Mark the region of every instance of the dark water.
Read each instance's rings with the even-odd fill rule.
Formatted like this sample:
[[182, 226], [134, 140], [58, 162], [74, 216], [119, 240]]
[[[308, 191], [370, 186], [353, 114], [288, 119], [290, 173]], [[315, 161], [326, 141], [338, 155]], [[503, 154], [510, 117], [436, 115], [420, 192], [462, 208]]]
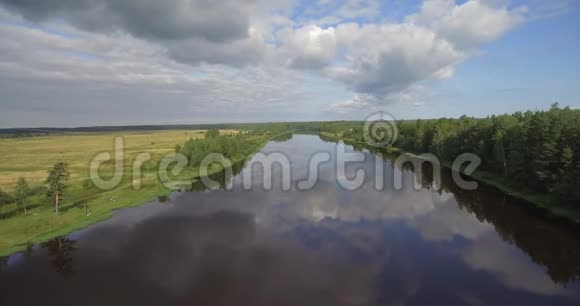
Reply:
[[[445, 172], [442, 191], [434, 191], [429, 180], [429, 171], [425, 171], [424, 189], [416, 192], [411, 185], [416, 178], [410, 169], [397, 169], [387, 158], [384, 162], [386, 176], [402, 171], [406, 182], [404, 190], [396, 191], [391, 187], [376, 190], [370, 177], [375, 175], [371, 170], [362, 189], [346, 191], [338, 184], [333, 163], [322, 164], [318, 184], [310, 191], [282, 191], [278, 183], [268, 192], [257, 186], [246, 192], [240, 186], [240, 174], [233, 179], [233, 191], [224, 190], [176, 193], [164, 202], [149, 203], [138, 208], [119, 210], [113, 218], [71, 235], [31, 248], [28, 252], [11, 256], [3, 265], [0, 274], [0, 305], [262, 305], [266, 306], [297, 305], [580, 305], [580, 236], [578, 232], [527, 208], [484, 186], [477, 191], [463, 191], [455, 186]], [[264, 150], [270, 152], [283, 152], [291, 157], [293, 178], [307, 177], [307, 160], [314, 152], [335, 150], [336, 144], [322, 141], [318, 136], [297, 135], [289, 141], [269, 143]], [[373, 169], [373, 155], [365, 151], [367, 162], [352, 164], [350, 173], [359, 168]]]

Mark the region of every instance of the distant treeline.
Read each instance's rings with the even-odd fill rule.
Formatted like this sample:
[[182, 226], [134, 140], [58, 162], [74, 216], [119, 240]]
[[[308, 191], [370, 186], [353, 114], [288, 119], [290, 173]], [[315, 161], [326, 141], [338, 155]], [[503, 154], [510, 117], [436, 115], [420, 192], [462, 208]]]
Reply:
[[208, 154], [215, 153], [221, 154], [232, 161], [245, 158], [247, 156], [260, 150], [264, 142], [261, 138], [253, 137], [245, 133], [239, 133], [235, 135], [221, 135], [217, 129], [211, 129], [206, 132], [205, 138], [197, 139], [193, 138], [184, 143], [182, 146], [179, 145], [175, 147], [175, 151], [184, 155], [188, 158], [189, 165], [196, 168]]
[[311, 125], [317, 127], [321, 122], [297, 122], [293, 123], [242, 123], [220, 124], [201, 124], [179, 125], [149, 125], [127, 126], [113, 126], [91, 127], [61, 128], [12, 128], [0, 129], [0, 138], [44, 136], [52, 134], [73, 133], [95, 133], [112, 132], [135, 131], [149, 131], [172, 130], [199, 130], [222, 129], [245, 130], [260, 130], [264, 131], [281, 130], [287, 130], [295, 125]]
[[0, 129], [0, 138], [14, 138], [21, 137], [44, 136], [53, 134], [74, 133], [93, 133], [135, 131], [148, 131], [171, 130], [175, 130], [198, 129], [202, 130], [211, 129], [236, 129], [232, 124], [199, 124], [197, 125], [151, 125], [129, 126], [114, 126], [92, 127], [60, 128], [14, 128]]

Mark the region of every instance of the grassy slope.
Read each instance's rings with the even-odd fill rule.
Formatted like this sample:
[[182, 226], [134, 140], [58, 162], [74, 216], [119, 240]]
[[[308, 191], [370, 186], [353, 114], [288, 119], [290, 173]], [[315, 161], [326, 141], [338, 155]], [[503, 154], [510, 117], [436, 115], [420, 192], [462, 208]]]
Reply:
[[[538, 193], [524, 186], [519, 185], [508, 178], [497, 175], [493, 173], [482, 170], [478, 170], [469, 177], [481, 182], [494, 187], [500, 190], [505, 194], [518, 199], [523, 200], [537, 207], [545, 210], [555, 216], [563, 218], [576, 223], [580, 224], [580, 212], [569, 208], [558, 205], [557, 200], [548, 194]], [[339, 140], [344, 139], [340, 136], [336, 136], [333, 134], [325, 132], [320, 132], [323, 136]], [[441, 163], [444, 167], [451, 169], [451, 163]], [[409, 153], [404, 153], [417, 157], [419, 156]], [[353, 140], [345, 139], [349, 141]], [[359, 143], [358, 141], [352, 141]]]
[[[0, 256], [24, 249], [27, 244], [40, 242], [87, 226], [110, 217], [113, 210], [124, 207], [137, 206], [158, 196], [169, 194], [171, 191], [160, 184], [153, 166], [163, 155], [173, 152], [174, 145], [182, 143], [189, 138], [202, 137], [203, 131], [186, 131], [134, 132], [124, 134], [110, 133], [6, 139], [0, 139], [0, 154], [5, 158], [0, 161], [0, 178], [2, 189], [10, 191], [19, 176], [26, 177], [32, 186], [41, 185], [46, 176], [47, 172], [55, 161], [65, 161], [71, 164], [71, 185], [66, 194], [66, 203], [61, 209], [62, 214], [55, 218], [51, 207], [45, 204], [46, 199], [42, 196], [31, 197], [28, 203], [31, 208], [28, 214], [21, 214], [14, 205], [2, 207], [0, 213], [17, 212], [16, 216], [0, 221]], [[125, 156], [124, 179], [120, 186], [112, 190], [102, 191], [96, 188], [85, 189], [82, 182], [87, 178], [89, 161], [97, 153], [112, 150], [114, 136], [123, 136], [125, 140]], [[142, 178], [142, 189], [134, 190], [132, 186], [132, 160], [136, 155], [147, 152], [151, 153], [153, 158], [149, 165], [150, 169], [144, 172]], [[195, 168], [182, 175], [183, 179], [192, 180], [198, 174]], [[85, 204], [90, 208], [90, 216], [85, 214]], [[217, 166], [212, 172], [221, 171]]]

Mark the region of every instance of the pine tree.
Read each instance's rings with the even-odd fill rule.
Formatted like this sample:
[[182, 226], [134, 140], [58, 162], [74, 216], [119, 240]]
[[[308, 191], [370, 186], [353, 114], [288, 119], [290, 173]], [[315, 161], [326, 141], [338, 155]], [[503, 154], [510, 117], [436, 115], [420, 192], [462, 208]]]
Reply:
[[67, 187], [68, 180], [70, 176], [67, 163], [59, 162], [53, 166], [53, 169], [49, 171], [49, 175], [46, 181], [47, 186], [48, 190], [48, 197], [52, 199], [52, 202], [55, 208], [55, 215], [58, 215], [60, 206], [64, 199], [64, 192]]

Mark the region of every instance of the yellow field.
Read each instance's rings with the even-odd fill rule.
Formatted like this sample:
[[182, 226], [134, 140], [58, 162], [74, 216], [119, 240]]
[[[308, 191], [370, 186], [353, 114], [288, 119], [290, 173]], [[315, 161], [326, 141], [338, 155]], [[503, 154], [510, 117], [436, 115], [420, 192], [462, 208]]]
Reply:
[[[174, 130], [168, 131], [113, 132], [99, 133], [73, 133], [61, 135], [4, 139], [0, 139], [0, 188], [5, 191], [12, 191], [19, 176], [27, 179], [32, 186], [42, 183], [53, 164], [60, 161], [69, 163], [71, 174], [71, 181], [77, 181], [88, 176], [89, 164], [94, 156], [102, 152], [112, 152], [115, 137], [124, 137], [125, 160], [131, 160], [140, 153], [150, 153], [154, 160], [158, 160], [162, 155], [173, 152], [175, 144], [183, 144], [187, 139], [202, 137], [205, 131], [201, 130]], [[221, 134], [230, 134], [236, 132], [231, 130], [222, 130]]]

